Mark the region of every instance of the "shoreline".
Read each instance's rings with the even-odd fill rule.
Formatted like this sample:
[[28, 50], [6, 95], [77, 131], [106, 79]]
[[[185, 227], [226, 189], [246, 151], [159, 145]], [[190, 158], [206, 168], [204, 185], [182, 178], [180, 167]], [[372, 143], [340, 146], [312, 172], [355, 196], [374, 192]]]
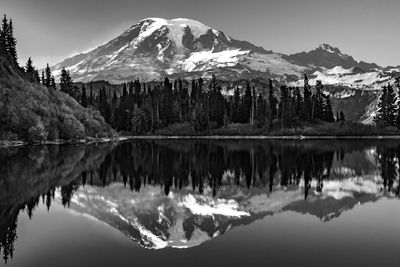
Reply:
[[0, 148], [16, 147], [28, 145], [51, 145], [74, 144], [85, 144], [87, 145], [95, 143], [114, 142], [119, 142], [129, 140], [295, 140], [299, 141], [320, 140], [400, 140], [400, 135], [384, 135], [352, 136], [314, 136], [292, 135], [270, 136], [272, 135], [193, 135], [195, 136], [187, 135], [142, 135], [138, 136], [123, 136], [108, 138], [92, 138], [73, 140], [60, 140], [36, 142], [18, 141], [0, 140]]
[[239, 139], [247, 140], [245, 139], [254, 140], [319, 140], [317, 139], [326, 140], [338, 140], [342, 139], [351, 140], [351, 139], [358, 140], [358, 139], [365, 140], [371, 139], [376, 140], [382, 140], [380, 139], [389, 140], [395, 140], [400, 139], [400, 135], [383, 135], [375, 136], [371, 135], [367, 136], [318, 136], [288, 135], [275, 136], [267, 135], [229, 135], [200, 135], [196, 136], [184, 135], [151, 135], [147, 136], [145, 135], [143, 136], [122, 136], [126, 140], [142, 140], [149, 139], [153, 140], [170, 139], [176, 140], [181, 139], [186, 140], [195, 139], [224, 140], [241, 140]]

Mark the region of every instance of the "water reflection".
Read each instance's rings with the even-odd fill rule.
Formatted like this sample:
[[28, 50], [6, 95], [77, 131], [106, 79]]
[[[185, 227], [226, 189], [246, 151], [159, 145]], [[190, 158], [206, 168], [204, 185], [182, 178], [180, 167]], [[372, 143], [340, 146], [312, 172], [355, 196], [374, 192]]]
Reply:
[[291, 211], [316, 216], [323, 221], [328, 221], [359, 204], [374, 201], [382, 197], [394, 198], [400, 194], [398, 161], [400, 154], [400, 142], [358, 141], [315, 141], [309, 142], [275, 141], [127, 141], [118, 144], [112, 143], [88, 145], [38, 146], [13, 148], [0, 150], [0, 250], [5, 263], [14, 256], [14, 243], [17, 237], [17, 219], [21, 210], [32, 217], [37, 206], [45, 205], [49, 211], [53, 202], [57, 202], [73, 210], [96, 218], [119, 230], [144, 247], [158, 249], [168, 247], [184, 248], [196, 246], [226, 232], [233, 227], [248, 224], [258, 219], [284, 211]]

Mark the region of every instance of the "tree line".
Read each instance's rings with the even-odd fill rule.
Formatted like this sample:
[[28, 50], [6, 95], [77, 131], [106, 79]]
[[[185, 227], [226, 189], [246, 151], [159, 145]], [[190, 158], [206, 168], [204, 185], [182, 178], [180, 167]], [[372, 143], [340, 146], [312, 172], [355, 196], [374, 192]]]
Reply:
[[[107, 122], [116, 130], [136, 134], [145, 134], [178, 123], [189, 123], [194, 132], [209, 132], [213, 129], [236, 123], [249, 124], [258, 128], [266, 128], [270, 130], [277, 127], [299, 127], [307, 123], [324, 122], [333, 122], [337, 120], [344, 120], [344, 113], [338, 114], [334, 117], [330, 95], [324, 93], [322, 83], [318, 80], [314, 91], [308, 83], [308, 78], [304, 74], [304, 86], [302, 91], [299, 87], [280, 86], [277, 95], [273, 80], [269, 80], [269, 87], [257, 91], [248, 79], [242, 88], [236, 87], [233, 91], [233, 95], [222, 94], [223, 89], [220, 81], [214, 75], [208, 83], [202, 78], [194, 79], [190, 81], [183, 79], [170, 80], [166, 78], [161, 82], [150, 84], [142, 83], [138, 80], [122, 84], [122, 94], [103, 87], [94, 95], [92, 82], [87, 90], [85, 83], [79, 88], [73, 81], [68, 71], [62, 68], [59, 85], [60, 90], [72, 96], [84, 107], [91, 106], [98, 109]], [[57, 89], [54, 78], [48, 65], [40, 82], [48, 87]]]

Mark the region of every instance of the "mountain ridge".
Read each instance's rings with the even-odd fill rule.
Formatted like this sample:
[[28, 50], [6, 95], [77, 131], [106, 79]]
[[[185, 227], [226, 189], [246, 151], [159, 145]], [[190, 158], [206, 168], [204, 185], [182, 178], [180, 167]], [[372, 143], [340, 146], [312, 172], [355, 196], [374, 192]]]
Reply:
[[[307, 52], [301, 52], [289, 55], [268, 50], [247, 41], [236, 40], [223, 32], [193, 19], [181, 18], [172, 19], [154, 18], [146, 18], [134, 24], [120, 35], [106, 43], [88, 52], [75, 55], [57, 64], [52, 68], [57, 76], [63, 67], [69, 69], [73, 78], [78, 81], [105, 80], [115, 83], [125, 82], [139, 77], [143, 81], [159, 80], [169, 75], [178, 74], [185, 76], [197, 76], [202, 72], [206, 77], [215, 74], [230, 79], [234, 78], [267, 76], [284, 80], [294, 80], [304, 73], [313, 73], [318, 70], [331, 69], [338, 66], [348, 69], [356, 67], [366, 72], [386, 69], [377, 64], [354, 60], [352, 56], [344, 54], [337, 48], [325, 43], [314, 49]], [[394, 66], [393, 70], [397, 70]]]

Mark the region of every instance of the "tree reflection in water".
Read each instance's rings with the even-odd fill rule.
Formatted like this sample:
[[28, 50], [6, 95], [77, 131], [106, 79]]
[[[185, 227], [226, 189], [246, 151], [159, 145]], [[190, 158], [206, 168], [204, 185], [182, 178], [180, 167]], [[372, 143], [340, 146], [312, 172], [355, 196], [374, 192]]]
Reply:
[[[362, 180], [369, 175], [376, 175], [380, 180], [373, 182], [382, 184], [383, 194], [400, 196], [399, 173], [400, 142], [366, 141], [235, 141], [216, 141], [212, 140], [194, 141], [140, 141], [86, 145], [66, 145], [32, 146], [4, 149], [0, 150], [0, 252], [6, 263], [14, 255], [14, 243], [17, 237], [17, 219], [21, 210], [26, 211], [30, 218], [41, 201], [49, 211], [58, 191], [62, 205], [69, 207], [76, 191], [85, 186], [107, 187], [112, 184], [119, 183], [132, 190], [140, 193], [143, 188], [151, 186], [159, 187], [165, 195], [188, 188], [194, 194], [204, 194], [207, 189], [215, 199], [219, 197], [221, 188], [242, 188], [250, 190], [261, 190], [268, 194], [277, 190], [288, 190], [301, 189], [305, 200], [309, 199], [310, 194], [317, 195], [331, 188], [324, 188], [325, 184], [330, 181], [340, 181], [350, 177], [358, 177]], [[292, 210], [319, 215], [321, 207], [331, 200], [324, 198], [325, 203], [317, 207], [308, 202], [296, 206], [288, 205]]]

